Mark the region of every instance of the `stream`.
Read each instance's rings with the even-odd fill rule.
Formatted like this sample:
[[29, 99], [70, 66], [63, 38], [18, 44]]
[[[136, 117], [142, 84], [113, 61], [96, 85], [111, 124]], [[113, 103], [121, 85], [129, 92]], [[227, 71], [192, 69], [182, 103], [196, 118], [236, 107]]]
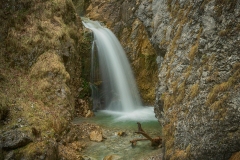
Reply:
[[[138, 131], [137, 122], [140, 122], [144, 131], [154, 138], [161, 135], [161, 126], [157, 120], [154, 116], [153, 107], [146, 107], [146, 108], [129, 113], [125, 113], [113, 111], [102, 111], [96, 112], [94, 117], [90, 118], [77, 118], [72, 122], [76, 124], [89, 123], [96, 124], [102, 128], [103, 136], [107, 138], [100, 142], [95, 142], [91, 141], [87, 148], [88, 149], [83, 150], [83, 154], [86, 160], [105, 160], [107, 156], [113, 156], [107, 160], [113, 160], [117, 159], [122, 160], [147, 160], [149, 159], [154, 160], [158, 160], [160, 156], [162, 151], [160, 147], [153, 148], [150, 141], [141, 141], [137, 142], [136, 146], [131, 146], [130, 140], [138, 138], [145, 138], [142, 136], [133, 132]], [[122, 136], [117, 135], [120, 131], [126, 133]]]

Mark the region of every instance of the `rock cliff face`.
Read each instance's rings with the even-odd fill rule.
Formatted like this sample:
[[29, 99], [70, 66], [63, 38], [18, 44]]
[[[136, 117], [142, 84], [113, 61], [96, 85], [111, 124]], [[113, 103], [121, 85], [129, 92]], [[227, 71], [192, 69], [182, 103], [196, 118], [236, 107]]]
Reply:
[[240, 112], [239, 106], [240, 102], [239, 96], [240, 94], [240, 58], [239, 54], [240, 44], [240, 1], [236, 0], [232, 1], [198, 0], [191, 1], [181, 0], [168, 0], [166, 1], [160, 0], [146, 1], [142, 2], [138, 10], [138, 16], [142, 21], [150, 34], [153, 45], [158, 46], [158, 50], [162, 52], [158, 58], [159, 62], [159, 82], [156, 91], [156, 99], [155, 112], [160, 121], [163, 126], [164, 148], [164, 159], [228, 159], [235, 152], [240, 150], [239, 136], [240, 132], [239, 128]]
[[[240, 58], [239, 54], [240, 46], [240, 0], [235, 0], [231, 1], [225, 0], [146, 0], [131, 2], [126, 0], [116, 1], [104, 1], [92, 0], [87, 12], [90, 18], [102, 21], [116, 33], [127, 51], [134, 65], [142, 61], [137, 58], [144, 53], [155, 53], [158, 69], [158, 85], [156, 89], [156, 98], [155, 111], [156, 115], [163, 126], [163, 137], [164, 159], [227, 159], [235, 152], [240, 150], [239, 136], [240, 132], [239, 128], [240, 114], [240, 86]], [[153, 67], [150, 67], [145, 70], [150, 71]]]

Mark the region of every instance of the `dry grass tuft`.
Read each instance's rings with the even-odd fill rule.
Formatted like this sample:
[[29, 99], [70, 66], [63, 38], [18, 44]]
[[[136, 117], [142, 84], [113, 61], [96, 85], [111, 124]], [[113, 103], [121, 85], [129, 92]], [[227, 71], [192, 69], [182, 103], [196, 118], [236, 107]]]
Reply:
[[235, 89], [235, 87], [239, 85], [238, 82], [238, 81], [240, 78], [240, 68], [238, 68], [239, 63], [237, 63], [233, 66], [232, 73], [232, 74], [227, 81], [215, 85], [208, 95], [206, 102], [206, 105], [211, 107], [210, 108], [216, 111], [217, 111], [217, 113], [215, 117], [217, 119], [224, 120], [224, 119], [226, 115], [226, 109], [225, 104], [229, 97], [230, 93], [230, 91]]
[[206, 5], [212, 0], [204, 0], [200, 7], [202, 9], [204, 9], [205, 5]]
[[181, 160], [186, 159], [187, 155], [185, 151], [183, 150], [178, 150], [180, 149], [176, 150], [175, 149], [173, 156], [169, 159], [172, 160]]
[[190, 52], [189, 51], [188, 58], [191, 60], [189, 61], [193, 61], [193, 60], [198, 49], [198, 43], [196, 43], [196, 44], [192, 46]]
[[240, 152], [237, 152], [235, 153], [231, 156], [229, 160], [239, 160], [240, 158]]
[[201, 34], [203, 30], [203, 28], [201, 27], [198, 34], [197, 38], [196, 43], [192, 46], [188, 55], [188, 59], [189, 58], [191, 62], [193, 61], [198, 49], [200, 38]]
[[227, 29], [219, 31], [218, 35], [222, 37], [225, 36], [226, 36], [230, 33], [231, 29]]
[[233, 70], [235, 71], [239, 69], [240, 69], [240, 62], [238, 62], [233, 65]]
[[213, 103], [210, 107], [212, 109], [216, 111], [219, 110], [224, 107], [225, 106], [223, 106], [225, 101], [227, 100], [228, 96], [229, 95], [224, 95], [221, 99], [214, 102]]
[[182, 101], [185, 97], [185, 82], [182, 82], [179, 87], [178, 90], [178, 96], [176, 98], [176, 102], [178, 105], [181, 101], [182, 103]]
[[192, 70], [192, 65], [189, 65], [186, 70], [184, 74], [185, 79], [184, 77], [185, 81], [186, 81], [190, 75], [190, 74]]
[[193, 85], [192, 86], [190, 92], [190, 97], [192, 100], [195, 96], [196, 98], [197, 93], [198, 95], [199, 88], [199, 84], [197, 83]]
[[70, 77], [68, 73], [66, 72], [65, 67], [62, 62], [61, 58], [56, 54], [55, 55], [54, 51], [52, 52], [47, 52], [43, 54], [38, 58], [37, 63], [35, 63], [31, 70], [30, 76], [33, 78], [43, 78], [48, 77], [53, 78], [58, 75], [61, 75], [63, 80], [63, 82], [65, 82], [69, 81]]
[[166, 93], [164, 93], [161, 98], [164, 102], [164, 110], [167, 110], [168, 109], [174, 104], [175, 100], [173, 95], [170, 95]]

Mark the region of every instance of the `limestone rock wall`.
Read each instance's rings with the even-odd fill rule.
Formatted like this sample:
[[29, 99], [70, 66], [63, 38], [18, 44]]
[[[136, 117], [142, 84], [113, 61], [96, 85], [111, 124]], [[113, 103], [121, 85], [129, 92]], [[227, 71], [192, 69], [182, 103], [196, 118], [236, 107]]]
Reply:
[[151, 1], [143, 0], [138, 10], [138, 16], [145, 26], [150, 36], [151, 41], [159, 54], [157, 58], [159, 63], [158, 86], [156, 89], [156, 98], [155, 113], [163, 127], [163, 135], [164, 159], [223, 159], [228, 159], [235, 152], [240, 150], [239, 136], [240, 134], [239, 126], [240, 116], [240, 101], [239, 97], [240, 93], [240, 58], [239, 54], [240, 46], [240, 0], [229, 1], [221, 0], [193, 0], [189, 1], [185, 0], [153, 0]]

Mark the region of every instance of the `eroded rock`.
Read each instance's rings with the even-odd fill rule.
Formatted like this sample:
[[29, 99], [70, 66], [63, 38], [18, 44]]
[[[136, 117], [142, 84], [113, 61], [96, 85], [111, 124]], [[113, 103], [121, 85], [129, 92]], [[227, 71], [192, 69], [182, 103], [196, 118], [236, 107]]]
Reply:
[[90, 136], [90, 140], [92, 141], [101, 142], [103, 140], [103, 136], [101, 131], [97, 130], [93, 131], [92, 131], [89, 136]]
[[8, 131], [4, 133], [3, 134], [0, 138], [2, 143], [2, 146], [3, 150], [11, 150], [25, 146], [33, 141], [32, 140], [32, 139], [25, 133], [18, 130], [11, 130], [9, 131]]

